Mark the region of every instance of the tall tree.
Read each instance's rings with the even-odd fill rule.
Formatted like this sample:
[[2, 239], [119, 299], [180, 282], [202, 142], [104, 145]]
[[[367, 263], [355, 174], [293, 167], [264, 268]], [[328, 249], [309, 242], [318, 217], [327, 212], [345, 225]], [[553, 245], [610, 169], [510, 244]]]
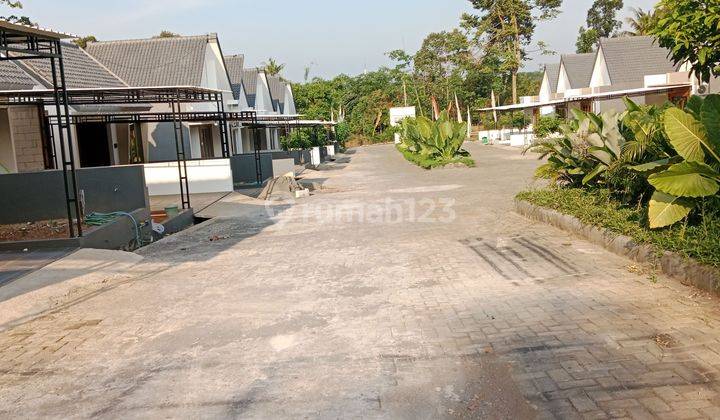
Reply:
[[437, 100], [443, 97], [444, 106], [453, 101], [453, 96], [464, 77], [465, 69], [471, 58], [469, 42], [466, 36], [460, 30], [455, 30], [429, 34], [425, 39], [420, 49], [414, 56], [414, 72], [426, 93]]
[[670, 50], [675, 64], [690, 64], [693, 75], [705, 82], [709, 82], [712, 76], [720, 76], [720, 2], [704, 0], [661, 0], [656, 7], [657, 23], [650, 29], [650, 34], [656, 37], [659, 45]]
[[[14, 23], [32, 26], [36, 25], [26, 16], [8, 15], [10, 16], [0, 16], [0, 20], [5, 20]], [[6, 7], [12, 9], [21, 9], [24, 7], [20, 1], [6, 0], [0, 0], [0, 7]]]
[[[534, 36], [537, 23], [556, 17], [562, 4], [562, 0], [468, 0], [479, 14], [464, 14], [462, 20], [462, 27], [473, 32], [473, 40], [478, 44], [481, 55], [499, 57], [503, 70], [508, 72], [511, 76], [513, 102], [517, 103], [518, 98], [517, 81], [517, 75], [528, 55], [530, 45]], [[540, 49], [544, 51], [544, 44], [539, 44]]]
[[622, 26], [622, 22], [617, 19], [617, 14], [624, 6], [623, 0], [595, 0], [588, 11], [586, 21], [587, 27], [580, 27], [578, 40], [576, 44], [578, 53], [583, 53], [592, 52], [599, 39], [605, 37], [609, 37], [617, 32]]
[[629, 26], [629, 30], [623, 31], [622, 35], [629, 36], [638, 36], [649, 35], [651, 30], [656, 23], [655, 15], [653, 11], [651, 10], [646, 11], [641, 8], [631, 8], [632, 16], [627, 17], [625, 20], [626, 24]]
[[284, 69], [286, 65], [278, 63], [275, 59], [269, 58], [266, 62], [262, 63], [262, 68], [268, 75], [273, 76], [278, 76]]

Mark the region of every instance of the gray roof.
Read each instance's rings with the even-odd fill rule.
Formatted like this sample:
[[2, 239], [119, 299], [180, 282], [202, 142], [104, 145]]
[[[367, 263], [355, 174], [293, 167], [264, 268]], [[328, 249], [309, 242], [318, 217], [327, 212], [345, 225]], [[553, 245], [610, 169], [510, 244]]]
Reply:
[[35, 86], [35, 82], [21, 69], [14, 63], [9, 61], [0, 61], [0, 90], [26, 90], [31, 89]]
[[577, 89], [586, 88], [590, 86], [593, 71], [596, 59], [596, 53], [587, 53], [585, 54], [574, 54], [562, 55], [561, 62], [564, 65], [566, 73], [572, 89]]
[[268, 76], [268, 81], [271, 97], [273, 102], [273, 106], [276, 111], [282, 113], [283, 111], [284, 113], [286, 84], [280, 77], [276, 76]]
[[243, 72], [243, 79], [242, 77], [243, 84], [247, 98], [248, 105], [251, 107], [254, 107], [257, 93], [257, 82], [259, 70], [257, 69], [244, 69]]
[[545, 71], [548, 77], [549, 82], [551, 91], [551, 93], [556, 93], [557, 91], [559, 77], [560, 69], [560, 63], [556, 63], [554, 64], [549, 64], [545, 66]]
[[[127, 86], [124, 82], [74, 43], [62, 42], [62, 49], [63, 59], [67, 88], [98, 88], [121, 87]], [[48, 87], [52, 87], [52, 70], [50, 60], [24, 60], [19, 64], [35, 76]]]
[[87, 47], [88, 52], [133, 87], [161, 86], [201, 86], [207, 45], [210, 41], [217, 41], [215, 35], [203, 35], [169, 38], [160, 38], [89, 43]]
[[649, 75], [671, 73], [678, 69], [668, 57], [669, 51], [657, 45], [651, 36], [638, 36], [636, 37], [602, 38], [600, 44], [606, 62], [611, 84], [630, 87], [644, 87], [644, 76]]
[[243, 79], [244, 61], [244, 56], [242, 55], [225, 56], [224, 58], [225, 62], [233, 92], [234, 99], [239, 99], [240, 94], [242, 90]]

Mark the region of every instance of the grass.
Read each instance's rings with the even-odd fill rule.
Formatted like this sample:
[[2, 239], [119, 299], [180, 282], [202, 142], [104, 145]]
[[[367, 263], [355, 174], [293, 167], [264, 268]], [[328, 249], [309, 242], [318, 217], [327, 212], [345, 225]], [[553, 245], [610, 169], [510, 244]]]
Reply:
[[459, 163], [468, 167], [475, 167], [476, 163], [472, 158], [463, 156], [452, 159], [441, 159], [423, 156], [404, 149], [398, 148], [398, 149], [408, 161], [424, 169], [429, 170], [436, 168], [443, 167], [447, 165]]
[[528, 191], [518, 194], [517, 198], [539, 206], [551, 209], [574, 216], [584, 223], [608, 229], [613, 232], [631, 237], [637, 242], [654, 246], [658, 252], [671, 251], [681, 255], [715, 267], [720, 267], [720, 210], [716, 206], [714, 211], [705, 211], [704, 217], [695, 217], [691, 221], [668, 228], [652, 230], [647, 227], [646, 207], [628, 207], [611, 198], [607, 190], [587, 190], [572, 188], [550, 188]]

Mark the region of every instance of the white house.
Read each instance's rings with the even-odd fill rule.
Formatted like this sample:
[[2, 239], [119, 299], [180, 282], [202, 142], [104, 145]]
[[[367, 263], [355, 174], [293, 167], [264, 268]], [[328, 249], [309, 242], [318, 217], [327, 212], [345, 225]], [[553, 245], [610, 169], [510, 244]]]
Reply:
[[[538, 98], [540, 103], [541, 102], [545, 103], [555, 99], [557, 94], [557, 86], [560, 70], [560, 64], [547, 64], [544, 69], [543, 77]], [[555, 112], [555, 107], [551, 106], [547, 106], [540, 109], [540, 113], [543, 115], [551, 114]]]
[[[100, 42], [89, 43], [86, 51], [131, 87], [183, 86], [203, 87], [222, 91], [226, 110], [244, 105], [234, 97], [230, 80], [218, 38], [216, 34], [209, 35]], [[222, 150], [220, 130], [217, 123], [184, 123], [186, 147], [191, 159], [198, 159], [222, 157]], [[141, 135], [146, 149], [145, 161], [150, 162], [172, 161], [176, 159], [175, 143], [172, 123], [148, 123], [142, 125]], [[215, 104], [200, 103], [202, 104], [182, 104], [182, 111], [217, 111]], [[158, 112], [170, 112], [170, 106], [166, 104], [157, 104], [151, 110]]]

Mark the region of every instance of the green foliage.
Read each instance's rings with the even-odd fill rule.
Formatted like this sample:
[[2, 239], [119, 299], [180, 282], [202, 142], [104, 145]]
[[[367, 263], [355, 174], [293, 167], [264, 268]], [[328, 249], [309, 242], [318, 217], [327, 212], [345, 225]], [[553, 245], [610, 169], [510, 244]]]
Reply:
[[261, 68], [270, 76], [278, 76], [284, 69], [286, 65], [278, 63], [275, 59], [269, 58], [266, 62], [262, 64]]
[[349, 125], [345, 122], [341, 122], [336, 125], [335, 129], [335, 133], [336, 139], [340, 144], [344, 145], [348, 138], [350, 137], [351, 133]]
[[715, 198], [704, 201], [697, 210], [695, 223], [691, 223], [658, 230], [649, 228], [645, 208], [639, 205], [628, 206], [614, 199], [607, 189], [553, 188], [522, 192], [517, 198], [542, 207], [553, 209], [565, 214], [573, 215], [585, 223], [595, 226], [608, 229], [613, 232], [631, 237], [637, 243], [653, 245], [661, 252], [666, 250], [675, 252], [681, 255], [720, 268], [720, 202]]
[[649, 32], [657, 38], [659, 45], [670, 50], [675, 64], [682, 64], [687, 62], [691, 64], [693, 74], [708, 83], [712, 76], [720, 76], [720, 2], [703, 0], [661, 0], [656, 7], [656, 22]]
[[606, 173], [622, 163], [622, 148], [625, 144], [625, 140], [620, 131], [620, 114], [607, 112], [599, 115], [575, 110], [573, 119], [569, 122], [560, 125], [561, 137], [540, 139], [530, 146], [529, 150], [540, 154], [542, 159], [548, 157], [548, 162], [537, 170], [536, 176], [551, 179], [562, 184], [575, 185], [584, 185], [603, 182]]
[[408, 161], [426, 170], [443, 167], [452, 164], [460, 164], [469, 167], [475, 167], [476, 165], [475, 161], [470, 156], [462, 156], [451, 159], [445, 159], [417, 154], [398, 146], [398, 149]]
[[73, 40], [74, 43], [81, 48], [84, 49], [86, 48], [88, 43], [97, 42], [98, 42], [97, 38], [92, 35], [91, 35], [79, 38]]
[[436, 122], [425, 117], [407, 118], [402, 121], [402, 141], [400, 148], [406, 152], [416, 155], [420, 158], [449, 163], [470, 155], [461, 148], [467, 137], [467, 124], [455, 122], [444, 111]]
[[[472, 40], [475, 45], [484, 55], [497, 61], [501, 72], [510, 74], [513, 88], [512, 98], [514, 103], [518, 100], [516, 75], [529, 54], [529, 48], [534, 36], [536, 25], [540, 22], [553, 18], [559, 13], [562, 0], [469, 0], [477, 14], [463, 14], [461, 26], [472, 35]], [[538, 45], [539, 49], [546, 53], [544, 45], [541, 41]]]
[[[30, 26], [38, 26], [33, 22], [26, 16], [8, 15], [10, 16], [0, 16], [0, 19], [8, 21], [12, 23], [20, 24]], [[6, 7], [12, 9], [23, 9], [23, 5], [20, 1], [6, 0], [0, 0], [0, 7]]]
[[327, 131], [323, 129], [300, 128], [294, 129], [287, 135], [280, 138], [282, 150], [307, 149], [314, 147], [320, 147], [327, 144]]
[[550, 136], [560, 131], [560, 127], [563, 121], [554, 115], [549, 115], [547, 116], [542, 116], [538, 118], [537, 122], [534, 126], [534, 134], [537, 139], [545, 139]]
[[593, 52], [595, 48], [599, 41], [599, 36], [596, 30], [591, 28], [587, 30], [584, 26], [579, 28], [579, 33], [578, 38], [576, 42], [576, 53], [580, 54], [585, 53], [589, 53]]
[[632, 16], [626, 18], [625, 21], [630, 29], [622, 32], [622, 35], [627, 36], [639, 36], [650, 35], [652, 29], [656, 24], [656, 18], [654, 13], [652, 10], [646, 11], [641, 8], [635, 8], [631, 8]]
[[670, 143], [682, 161], [668, 160], [653, 163], [654, 167], [646, 165], [635, 169], [644, 171], [649, 168], [653, 173], [648, 177], [648, 181], [656, 190], [650, 203], [649, 216], [651, 228], [657, 228], [673, 225], [688, 216], [699, 203], [698, 199], [717, 196], [720, 186], [720, 173], [717, 169], [720, 165], [720, 132], [717, 118], [720, 113], [720, 96], [712, 95], [703, 101], [699, 96], [691, 102], [687, 112], [677, 108], [668, 108], [664, 114], [664, 130]]
[[153, 38], [176, 38], [181, 37], [181, 35], [177, 33], [170, 31], [166, 30], [162, 30], [158, 35]]

